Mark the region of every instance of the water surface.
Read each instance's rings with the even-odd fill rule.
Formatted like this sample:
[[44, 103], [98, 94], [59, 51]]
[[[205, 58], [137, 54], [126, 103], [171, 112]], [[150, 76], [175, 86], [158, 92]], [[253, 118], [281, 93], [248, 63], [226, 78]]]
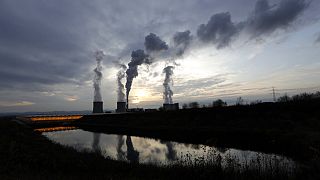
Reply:
[[262, 153], [253, 151], [247, 151], [230, 148], [222, 148], [203, 145], [181, 143], [169, 141], [164, 141], [155, 139], [132, 136], [97, 133], [86, 131], [79, 129], [74, 129], [74, 130], [43, 132], [42, 134], [51, 140], [66, 146], [70, 146], [79, 151], [88, 151], [100, 153], [105, 157], [116, 160], [140, 163], [163, 165], [178, 164], [186, 166], [195, 165], [218, 165], [225, 168], [258, 168], [263, 170], [278, 168], [288, 171], [293, 171], [296, 165], [295, 162], [288, 158], [279, 155]]

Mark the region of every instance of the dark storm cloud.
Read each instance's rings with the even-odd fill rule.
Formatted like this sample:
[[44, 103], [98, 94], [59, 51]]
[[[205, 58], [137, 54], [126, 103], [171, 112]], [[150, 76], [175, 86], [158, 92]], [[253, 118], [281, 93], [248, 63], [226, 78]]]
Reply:
[[145, 37], [145, 42], [144, 44], [147, 52], [151, 52], [156, 51], [166, 50], [168, 49], [168, 45], [155, 34], [153, 33], [151, 33]]
[[255, 8], [252, 14], [246, 22], [246, 26], [249, 30], [253, 37], [256, 37], [265, 34], [271, 33], [278, 29], [283, 28], [285, 29], [307, 8], [308, 4], [305, 0], [283, 0], [279, 2], [279, 4], [271, 6], [267, 0], [258, 0], [256, 3]]
[[198, 37], [201, 41], [209, 43], [210, 42], [215, 44], [218, 49], [227, 46], [235, 35], [236, 35], [238, 30], [237, 29], [236, 25], [231, 21], [231, 16], [229, 12], [224, 12], [226, 13], [221, 13], [215, 14], [211, 17], [207, 24], [201, 24], [198, 29], [197, 31], [197, 35]]

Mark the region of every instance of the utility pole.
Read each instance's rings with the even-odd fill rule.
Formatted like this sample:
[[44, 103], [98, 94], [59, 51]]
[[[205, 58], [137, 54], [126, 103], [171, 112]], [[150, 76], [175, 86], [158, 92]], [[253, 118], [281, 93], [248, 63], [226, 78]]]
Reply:
[[276, 88], [272, 87], [273, 95], [273, 99], [275, 103], [276, 101], [275, 89]]

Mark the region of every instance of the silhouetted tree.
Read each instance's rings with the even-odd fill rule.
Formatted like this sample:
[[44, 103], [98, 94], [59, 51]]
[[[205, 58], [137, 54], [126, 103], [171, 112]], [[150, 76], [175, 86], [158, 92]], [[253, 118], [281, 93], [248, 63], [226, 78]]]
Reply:
[[238, 97], [236, 101], [236, 105], [243, 105], [244, 101], [242, 98], [243, 97]]
[[285, 95], [278, 98], [277, 101], [278, 102], [288, 102], [292, 99], [286, 94]]
[[187, 109], [188, 106], [185, 102], [182, 106], [183, 109]]
[[257, 101], [253, 101], [249, 104], [251, 105], [254, 105], [262, 103], [262, 101], [260, 100], [255, 100]]
[[199, 103], [197, 102], [191, 102], [190, 104], [189, 102], [189, 107], [192, 108], [199, 108]]
[[226, 105], [228, 104], [220, 99], [215, 100], [217, 101], [213, 101], [212, 105], [213, 107], [217, 107], [228, 106]]
[[302, 93], [297, 95], [292, 96], [292, 101], [298, 101], [309, 100], [313, 98], [314, 94], [312, 93], [310, 94], [306, 93]]

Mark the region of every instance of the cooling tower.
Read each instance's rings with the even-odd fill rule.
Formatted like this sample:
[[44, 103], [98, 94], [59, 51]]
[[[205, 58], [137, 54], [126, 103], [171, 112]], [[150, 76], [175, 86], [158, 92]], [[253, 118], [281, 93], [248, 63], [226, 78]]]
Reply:
[[93, 113], [103, 113], [103, 102], [93, 102]]
[[117, 107], [116, 112], [126, 112], [126, 102], [117, 102]]
[[175, 103], [173, 104], [163, 104], [163, 107], [165, 111], [170, 111], [179, 110], [179, 103]]

